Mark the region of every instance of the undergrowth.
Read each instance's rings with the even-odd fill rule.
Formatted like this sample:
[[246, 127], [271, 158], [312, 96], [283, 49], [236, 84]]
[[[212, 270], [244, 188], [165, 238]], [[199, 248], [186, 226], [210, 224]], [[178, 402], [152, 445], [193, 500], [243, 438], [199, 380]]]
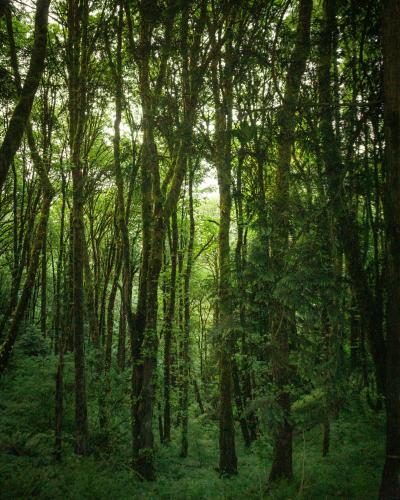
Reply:
[[102, 436], [97, 431], [97, 406], [95, 377], [89, 366], [89, 401], [92, 455], [84, 458], [73, 454], [73, 392], [72, 359], [67, 356], [65, 374], [65, 409], [62, 462], [58, 463], [53, 457], [54, 381], [56, 362], [55, 356], [40, 356], [26, 358], [11, 369], [0, 383], [0, 495], [2, 499], [30, 498], [57, 499], [232, 499], [348, 499], [367, 500], [376, 498], [383, 459], [383, 416], [372, 412], [357, 398], [340, 412], [340, 417], [332, 423], [330, 455], [321, 457], [321, 429], [317, 426], [306, 432], [296, 431], [294, 453], [294, 481], [290, 484], [281, 484], [273, 489], [266, 487], [271, 458], [271, 443], [266, 433], [248, 451], [244, 448], [239, 433], [237, 439], [239, 474], [231, 479], [220, 479], [216, 471], [218, 460], [218, 439], [216, 422], [196, 413], [196, 407], [192, 408], [189, 437], [189, 456], [185, 459], [179, 458], [179, 432], [175, 428], [171, 445], [157, 445], [157, 481], [149, 483], [140, 482], [130, 467], [131, 441], [129, 415], [129, 373], [119, 375], [115, 372], [112, 379], [113, 389], [111, 443], [109, 453], [103, 450], [101, 444]]

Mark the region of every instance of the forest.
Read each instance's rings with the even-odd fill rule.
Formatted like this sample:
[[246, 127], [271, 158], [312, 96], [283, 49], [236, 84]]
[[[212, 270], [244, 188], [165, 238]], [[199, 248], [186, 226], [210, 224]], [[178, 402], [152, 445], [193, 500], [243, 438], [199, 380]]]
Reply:
[[0, 0], [0, 498], [139, 499], [400, 499], [400, 0]]

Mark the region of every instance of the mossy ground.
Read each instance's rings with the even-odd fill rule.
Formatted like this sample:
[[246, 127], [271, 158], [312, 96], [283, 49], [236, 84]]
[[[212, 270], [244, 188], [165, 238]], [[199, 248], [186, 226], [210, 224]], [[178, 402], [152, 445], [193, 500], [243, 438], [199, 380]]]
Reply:
[[[215, 469], [218, 463], [217, 425], [203, 416], [196, 416], [194, 407], [190, 426], [188, 459], [179, 459], [179, 434], [175, 429], [172, 443], [168, 446], [157, 445], [157, 481], [148, 484], [139, 481], [129, 466], [130, 460], [129, 393], [128, 377], [115, 377], [113, 383], [120, 386], [120, 391], [114, 391], [119, 401], [114, 401], [113, 426], [110, 454], [101, 450], [101, 434], [92, 434], [92, 455], [86, 458], [78, 457], [73, 454], [72, 366], [67, 363], [66, 375], [66, 395], [68, 410], [65, 416], [64, 456], [61, 464], [54, 461], [53, 454], [54, 374], [55, 358], [30, 358], [12, 369], [1, 382], [0, 417], [0, 498], [5, 499], [27, 498], [64, 499], [242, 499], [260, 498], [283, 499], [350, 499], [365, 500], [377, 498], [383, 455], [384, 439], [382, 414], [375, 414], [359, 403], [351, 404], [331, 426], [331, 453], [323, 459], [321, 455], [321, 429], [316, 427], [304, 433], [296, 433], [294, 452], [294, 480], [292, 484], [282, 484], [273, 490], [268, 490], [266, 486], [271, 457], [271, 447], [267, 437], [254, 444], [251, 450], [244, 449], [239, 433], [237, 437], [239, 474], [231, 479], [220, 479]], [[93, 397], [90, 401], [92, 431], [96, 427], [96, 406]]]

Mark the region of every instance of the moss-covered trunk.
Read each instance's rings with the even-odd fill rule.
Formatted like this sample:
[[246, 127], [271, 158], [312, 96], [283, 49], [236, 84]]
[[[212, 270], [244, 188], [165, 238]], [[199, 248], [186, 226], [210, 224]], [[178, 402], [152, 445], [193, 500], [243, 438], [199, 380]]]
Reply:
[[[289, 185], [291, 157], [296, 119], [295, 115], [301, 81], [304, 72], [309, 51], [310, 39], [310, 24], [312, 8], [312, 0], [300, 0], [295, 46], [288, 70], [283, 101], [279, 115], [278, 162], [276, 173], [272, 206], [271, 256], [273, 267], [277, 280], [281, 279], [285, 272], [285, 258], [289, 245], [290, 217], [290, 194]], [[276, 406], [281, 418], [274, 429], [273, 460], [269, 480], [274, 481], [284, 478], [289, 480], [292, 476], [292, 425], [290, 421], [291, 405], [289, 387], [291, 382], [289, 338], [292, 327], [291, 322], [291, 313], [280, 301], [275, 301], [272, 313], [271, 325], [272, 329], [271, 336], [275, 352], [272, 358], [272, 370], [273, 380], [276, 392]]]

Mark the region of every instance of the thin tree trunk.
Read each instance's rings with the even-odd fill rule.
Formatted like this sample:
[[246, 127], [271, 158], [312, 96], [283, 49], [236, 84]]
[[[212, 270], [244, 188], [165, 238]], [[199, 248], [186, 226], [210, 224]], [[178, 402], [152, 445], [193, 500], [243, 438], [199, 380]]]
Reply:
[[120, 313], [119, 322], [118, 344], [117, 355], [117, 365], [119, 370], [122, 371], [125, 369], [126, 363], [126, 315], [124, 307], [122, 295], [121, 297]]
[[62, 435], [63, 413], [64, 389], [64, 363], [65, 341], [65, 337], [64, 330], [62, 330], [62, 334], [55, 338], [58, 345], [55, 349], [58, 353], [58, 363], [56, 375], [55, 400], [55, 449], [54, 451], [56, 460], [61, 460], [62, 448]]
[[175, 209], [171, 216], [171, 232], [170, 245], [171, 267], [169, 286], [169, 297], [167, 313], [165, 320], [164, 331], [164, 430], [163, 437], [165, 444], [171, 441], [171, 398], [170, 394], [171, 390], [171, 349], [173, 333], [173, 326], [175, 314], [176, 284], [177, 263], [178, 245], [178, 233], [177, 214]]
[[[246, 309], [245, 305], [246, 301], [245, 286], [243, 271], [243, 245], [244, 241], [243, 234], [243, 211], [242, 172], [244, 157], [244, 152], [242, 147], [238, 154], [236, 193], [237, 231], [237, 239], [235, 253], [235, 262], [238, 292], [240, 330], [242, 363], [241, 366], [242, 376], [240, 378], [238, 362], [233, 362], [233, 386], [241, 430], [246, 447], [250, 446], [252, 441], [256, 438], [256, 418], [254, 412], [250, 412], [247, 418], [244, 414], [245, 405], [250, 403], [252, 394], [251, 387], [249, 359], [246, 330]], [[261, 183], [260, 190], [264, 198], [263, 177], [261, 175]], [[241, 388], [241, 378], [243, 385], [243, 392]], [[258, 165], [261, 170], [263, 165]], [[262, 207], [260, 207], [260, 213], [262, 213]]]
[[42, 251], [51, 201], [53, 197], [53, 191], [51, 185], [49, 190], [43, 191], [43, 199], [40, 217], [35, 235], [30, 261], [25, 282], [19, 299], [16, 307], [13, 313], [9, 331], [5, 340], [0, 349], [0, 375], [5, 371], [13, 348], [19, 332], [19, 328], [27, 310], [32, 291], [35, 281], [39, 264], [40, 255]]
[[193, 201], [194, 168], [192, 164], [189, 169], [189, 201], [189, 237], [187, 251], [186, 265], [183, 277], [183, 291], [184, 313], [184, 321], [182, 345], [181, 359], [182, 365], [182, 395], [181, 418], [182, 433], [181, 436], [181, 448], [180, 457], [186, 457], [188, 453], [188, 402], [189, 390], [190, 366], [190, 283], [193, 260], [193, 251], [195, 231], [195, 226]]
[[59, 349], [61, 333], [61, 291], [62, 287], [61, 283], [62, 277], [62, 270], [64, 255], [64, 227], [65, 223], [66, 187], [66, 181], [63, 169], [62, 171], [61, 190], [62, 202], [60, 220], [59, 252], [57, 263], [56, 282], [55, 305], [54, 336], [54, 350], [56, 355]]
[[41, 274], [41, 301], [40, 312], [41, 334], [45, 338], [47, 334], [47, 225], [46, 225], [42, 251]]

